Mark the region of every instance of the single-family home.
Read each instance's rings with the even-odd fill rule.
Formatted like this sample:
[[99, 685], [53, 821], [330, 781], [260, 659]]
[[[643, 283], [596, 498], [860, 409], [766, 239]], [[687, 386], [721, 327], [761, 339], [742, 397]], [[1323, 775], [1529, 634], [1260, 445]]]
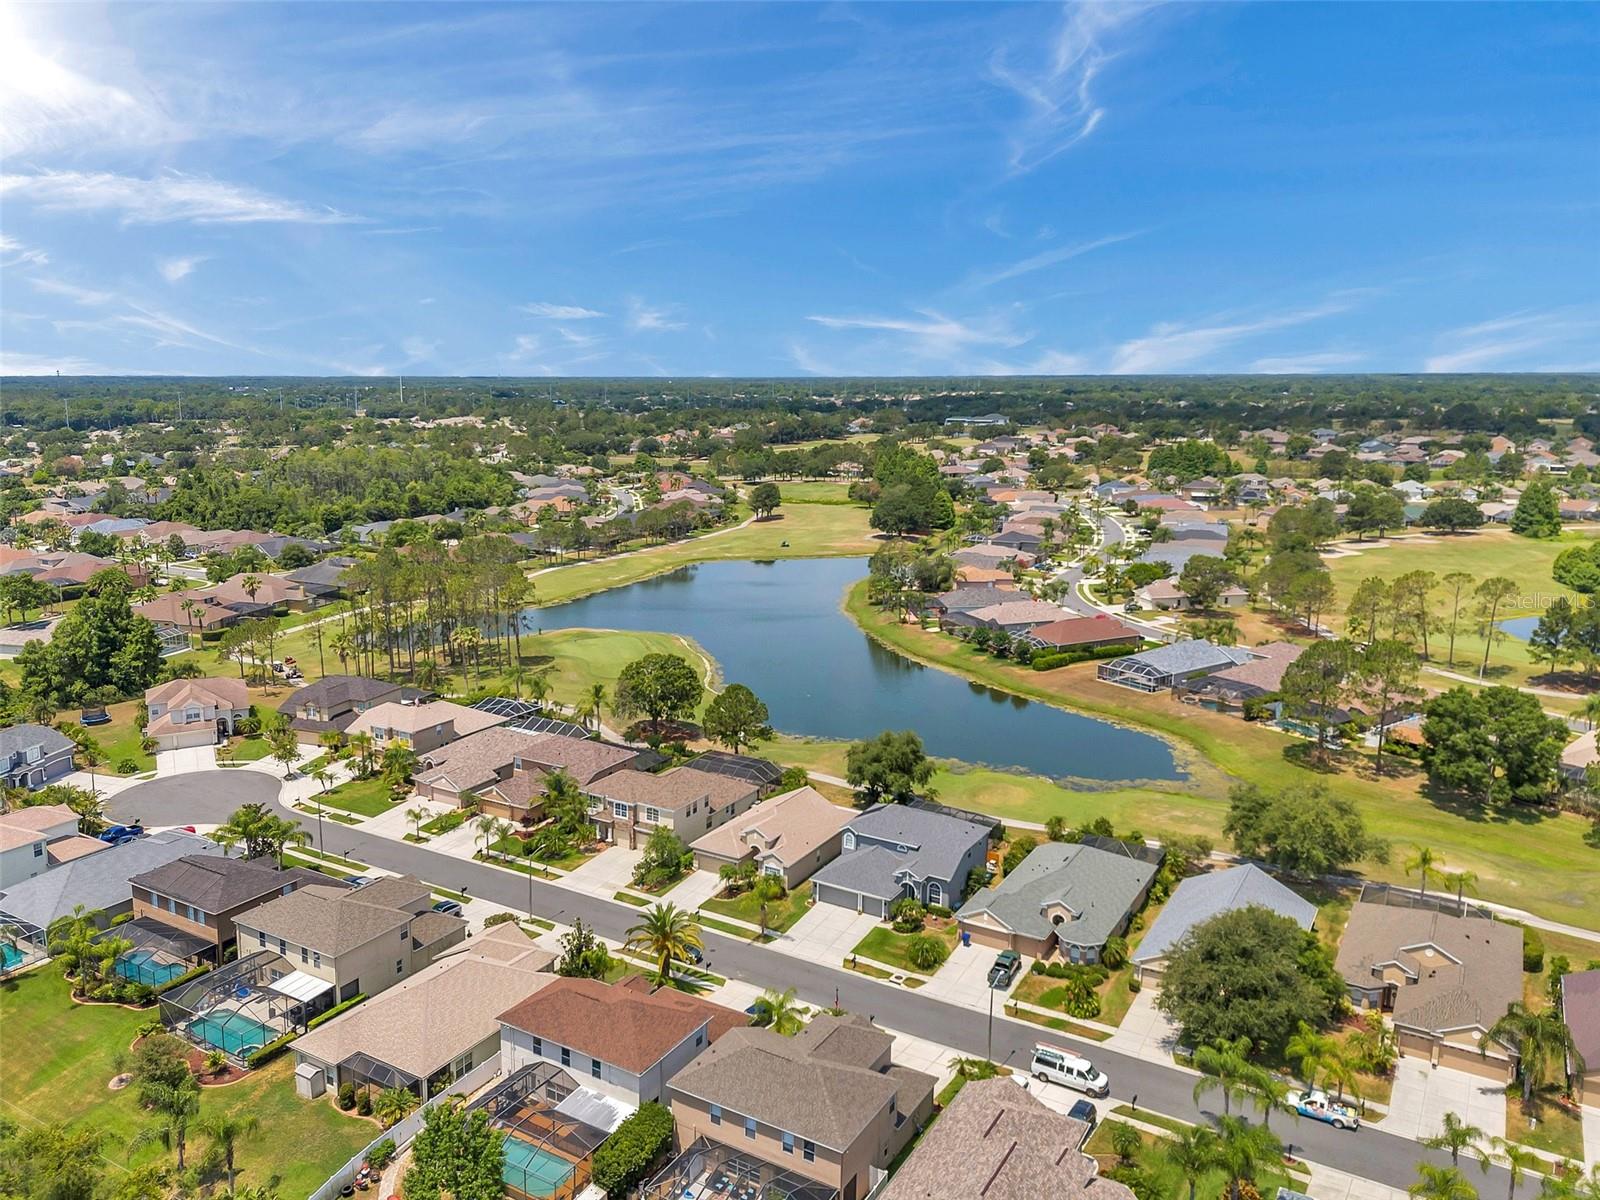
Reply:
[[26, 722], [0, 729], [0, 766], [4, 787], [36, 790], [75, 770], [75, 743], [63, 733], [48, 726]]
[[[530, 734], [505, 726], [497, 726], [458, 739], [426, 753], [424, 767], [413, 779], [419, 797], [460, 806], [469, 792], [482, 797], [486, 790], [513, 778], [518, 753], [531, 741]], [[537, 817], [547, 773], [531, 765], [517, 774], [520, 786], [500, 791], [494, 809], [484, 809], [492, 815], [519, 818], [530, 812]]]
[[358, 562], [355, 558], [343, 555], [335, 555], [312, 564], [284, 573], [283, 578], [299, 587], [308, 598], [317, 602], [326, 603], [341, 597], [344, 593], [346, 573]]
[[668, 1089], [679, 1151], [715, 1154], [718, 1148], [779, 1167], [837, 1192], [841, 1200], [865, 1200], [885, 1170], [931, 1116], [935, 1077], [892, 1062], [893, 1037], [860, 1015], [837, 1017], [821, 1013], [793, 1038], [765, 1029], [747, 1027], [731, 1029], [675, 1075]]
[[162, 750], [214, 745], [236, 732], [237, 723], [250, 716], [251, 706], [247, 686], [243, 680], [224, 677], [206, 677], [190, 679], [175, 679], [146, 691], [145, 696], [149, 719], [146, 731]]
[[205, 944], [188, 957], [198, 957], [202, 952], [217, 962], [236, 939], [235, 917], [277, 896], [287, 895], [303, 885], [328, 883], [328, 876], [302, 867], [280, 869], [269, 859], [239, 859], [208, 854], [194, 854], [173, 860], [131, 877], [133, 922], [165, 926]]
[[504, 723], [510, 718], [446, 701], [438, 700], [421, 703], [386, 701], [359, 713], [346, 728], [347, 734], [368, 733], [380, 749], [391, 745], [405, 746], [421, 757], [457, 739]]
[[1258, 656], [1246, 648], [1220, 646], [1204, 639], [1189, 639], [1109, 660], [1100, 664], [1097, 670], [1098, 679], [1149, 693], [1169, 689], [1195, 676], [1206, 675], [1225, 668], [1252, 661]]
[[628, 768], [612, 772], [583, 786], [590, 799], [589, 817], [600, 840], [636, 847], [658, 827], [668, 827], [686, 843], [746, 811], [757, 800], [758, 785], [732, 776], [701, 771], [688, 764], [655, 774]]
[[65, 804], [25, 806], [0, 815], [0, 890], [34, 877], [53, 867], [109, 848], [108, 843], [79, 834], [79, 816]]
[[1488, 1031], [1522, 995], [1522, 931], [1519, 926], [1496, 921], [1488, 910], [1438, 897], [1411, 907], [1364, 899], [1353, 906], [1340, 943], [1336, 966], [1357, 1006], [1391, 1014], [1400, 1054], [1509, 1083], [1515, 1068], [1514, 1050], [1487, 1037]]
[[856, 811], [834, 803], [808, 785], [765, 800], [691, 842], [697, 868], [715, 872], [726, 866], [750, 861], [759, 873], [781, 879], [785, 887], [792, 889], [839, 855], [843, 833]]
[[491, 927], [472, 940], [453, 947], [417, 973], [300, 1037], [294, 1044], [297, 1086], [309, 1097], [348, 1083], [377, 1090], [403, 1086], [423, 1099], [499, 1054], [501, 1045], [500, 1013], [557, 981], [551, 969], [557, 955], [534, 944], [514, 921]]
[[886, 918], [894, 901], [909, 895], [924, 903], [953, 907], [961, 901], [970, 873], [984, 867], [992, 826], [913, 804], [878, 804], [855, 816], [842, 832], [840, 855], [811, 876], [815, 900]]
[[1057, 652], [1094, 650], [1112, 646], [1138, 647], [1144, 638], [1136, 628], [1108, 614], [1097, 614], [1092, 616], [1070, 616], [1033, 627], [1025, 633], [1025, 639], [1040, 649]]
[[102, 913], [104, 924], [133, 910], [130, 878], [187, 855], [223, 855], [222, 847], [194, 834], [176, 830], [149, 834], [103, 850], [71, 858], [37, 876], [23, 880], [0, 891], [0, 920], [43, 930], [58, 918], [72, 914], [75, 909]]
[[1106, 941], [1125, 932], [1134, 914], [1142, 908], [1159, 865], [1159, 854], [1141, 854], [1121, 843], [1104, 838], [1099, 844], [1048, 842], [1035, 848], [997, 885], [980, 890], [957, 912], [961, 930], [979, 944], [1017, 951], [1033, 958], [1047, 958], [1056, 953], [1072, 963], [1099, 963]]
[[985, 608], [1026, 598], [1016, 587], [1009, 574], [1005, 573], [1003, 578], [984, 583], [969, 583], [932, 597], [928, 600], [928, 609], [946, 624], [954, 624], [963, 615]]
[[1134, 1194], [1124, 1183], [1098, 1177], [1097, 1160], [1081, 1151], [1092, 1130], [1089, 1124], [1048, 1107], [1013, 1076], [968, 1082], [947, 1105], [875, 1200], [951, 1200], [957, 1196], [994, 1200], [1133, 1200]]
[[507, 1075], [538, 1061], [554, 1063], [570, 1071], [592, 1089], [635, 1106], [652, 1101], [665, 1102], [668, 1083], [681, 1070], [730, 1030], [749, 1024], [746, 1014], [673, 989], [655, 989], [643, 976], [631, 976], [613, 984], [585, 978], [560, 978], [509, 1007], [499, 1015], [501, 1066]]
[[1579, 1103], [1594, 1108], [1600, 1108], [1600, 968], [1566, 974], [1561, 979], [1560, 1013], [1571, 1035], [1574, 1049], [1583, 1063], [1581, 1071], [1572, 1061], [1566, 1064], [1575, 1077], [1575, 1092]]
[[1278, 693], [1286, 669], [1301, 656], [1305, 648], [1294, 643], [1278, 642], [1252, 647], [1255, 658], [1247, 662], [1225, 667], [1210, 674], [1192, 677], [1178, 684], [1174, 690], [1179, 697], [1222, 709], [1240, 707], [1246, 701]]
[[1051, 624], [1067, 618], [1071, 615], [1064, 609], [1052, 603], [1025, 598], [1016, 598], [1003, 603], [995, 604], [950, 617], [948, 622], [953, 625], [969, 625], [975, 628], [985, 628], [1009, 634], [1024, 634], [1037, 626]]
[[1584, 780], [1590, 767], [1600, 762], [1600, 730], [1589, 730], [1563, 748], [1560, 761], [1560, 772], [1566, 780], [1576, 783]]
[[1296, 921], [1302, 929], [1312, 929], [1318, 909], [1253, 863], [1188, 877], [1179, 883], [1129, 958], [1141, 976], [1161, 974], [1172, 950], [1196, 927], [1217, 916], [1249, 906], [1259, 906]]
[[427, 966], [441, 953], [465, 939], [466, 920], [434, 911], [431, 890], [413, 876], [384, 877], [351, 889], [331, 880], [305, 886], [235, 916], [239, 957], [263, 951], [273, 952], [310, 979], [315, 992], [298, 998], [309, 1004], [308, 1015], [360, 994], [375, 995]]
[[305, 744], [317, 744], [324, 733], [332, 732], [345, 733], [359, 715], [385, 702], [412, 703], [430, 698], [431, 693], [421, 689], [356, 675], [335, 674], [326, 676], [295, 690], [279, 707], [278, 711], [287, 718], [299, 741]]

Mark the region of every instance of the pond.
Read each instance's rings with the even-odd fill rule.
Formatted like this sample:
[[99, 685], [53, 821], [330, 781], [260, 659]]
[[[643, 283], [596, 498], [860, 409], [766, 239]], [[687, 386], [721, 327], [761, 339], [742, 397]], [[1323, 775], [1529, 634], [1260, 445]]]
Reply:
[[1531, 639], [1532, 635], [1540, 620], [1540, 616], [1534, 615], [1509, 619], [1499, 622], [1499, 628], [1514, 639], [1525, 642]]
[[691, 637], [718, 661], [725, 681], [747, 684], [768, 704], [774, 726], [782, 732], [829, 739], [859, 740], [887, 729], [916, 729], [930, 755], [992, 766], [1020, 768], [1039, 775], [1105, 782], [1183, 779], [1169, 744], [1156, 736], [1011, 695], [911, 661], [871, 640], [840, 607], [846, 589], [865, 575], [865, 559], [805, 559], [774, 562], [715, 562], [699, 564], [567, 603], [526, 612], [528, 629], [589, 628], [662, 631]]

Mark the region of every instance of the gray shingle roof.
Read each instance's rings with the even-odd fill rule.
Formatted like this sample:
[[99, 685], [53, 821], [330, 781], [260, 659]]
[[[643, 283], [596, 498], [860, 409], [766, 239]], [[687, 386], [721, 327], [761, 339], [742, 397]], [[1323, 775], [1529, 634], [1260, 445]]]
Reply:
[[919, 878], [956, 881], [954, 877], [970, 847], [988, 838], [990, 827], [909, 805], [879, 804], [858, 815], [846, 828], [861, 838], [907, 848], [903, 851], [864, 845], [840, 856], [813, 877], [816, 881], [882, 897], [898, 896], [900, 889], [893, 881], [894, 873], [907, 869]]
[[446, 932], [440, 921], [458, 922], [462, 919], [431, 913], [417, 914], [427, 908], [431, 895], [427, 887], [411, 876], [381, 878], [356, 889], [341, 888], [327, 881], [305, 887], [241, 914], [237, 921], [248, 928], [320, 951], [334, 957], [399, 929], [411, 927], [414, 941], [427, 945]]
[[1185, 674], [1199, 670], [1218, 669], [1251, 661], [1255, 657], [1248, 649], [1237, 647], [1222, 647], [1205, 640], [1191, 639], [1162, 646], [1114, 661], [1119, 664], [1131, 660], [1152, 666], [1161, 674]]
[[153, 834], [61, 865], [0, 892], [0, 912], [42, 928], [80, 904], [87, 910], [112, 910], [131, 905], [130, 878], [189, 854], [222, 855], [222, 848], [199, 836], [176, 831]]
[[1316, 917], [1317, 906], [1299, 896], [1253, 863], [1185, 879], [1179, 884], [1132, 956], [1133, 961], [1140, 963], [1161, 958], [1192, 928], [1218, 915], [1254, 904], [1295, 920], [1304, 929], [1310, 929]]
[[[1130, 913], [1156, 873], [1156, 865], [1077, 843], [1049, 842], [1035, 848], [998, 886], [981, 890], [958, 913], [964, 919], [986, 913], [1017, 934], [1042, 939], [1054, 931], [1062, 941], [1087, 946], [1102, 946]], [[1045, 910], [1058, 903], [1077, 915], [1057, 927]]]
[[217, 857], [212, 855], [188, 855], [130, 878], [129, 883], [194, 906], [208, 913], [219, 914], [254, 900], [278, 894], [285, 889], [312, 883], [327, 883], [327, 877], [318, 872], [299, 867], [281, 870], [267, 860], [249, 860]]
[[7, 765], [12, 754], [24, 751], [36, 745], [41, 746], [46, 757], [57, 753], [72, 746], [72, 741], [59, 731], [50, 727], [29, 723], [23, 723], [0, 729], [0, 766]]
[[1575, 1046], [1584, 1060], [1586, 1072], [1600, 1072], [1600, 969], [1564, 975], [1562, 981], [1562, 1013], [1571, 1033]]

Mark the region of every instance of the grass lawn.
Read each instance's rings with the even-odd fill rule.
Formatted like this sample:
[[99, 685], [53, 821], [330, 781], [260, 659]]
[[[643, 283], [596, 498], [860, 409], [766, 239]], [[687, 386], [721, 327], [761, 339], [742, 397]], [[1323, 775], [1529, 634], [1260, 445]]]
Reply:
[[[107, 706], [107, 714], [112, 720], [107, 724], [88, 728], [88, 732], [100, 746], [104, 760], [97, 772], [128, 774], [154, 769], [154, 757], [141, 749], [142, 736], [137, 725], [137, 700]], [[135, 765], [134, 772], [122, 772], [118, 766], [126, 760], [131, 760]], [[63, 715], [63, 719], [74, 720], [82, 713], [75, 713], [70, 716]]]
[[[1188, 1186], [1180, 1171], [1173, 1167], [1162, 1152], [1166, 1137], [1139, 1130], [1142, 1147], [1135, 1160], [1136, 1164], [1150, 1173], [1155, 1181], [1154, 1194], [1166, 1196], [1188, 1196]], [[1110, 1118], [1097, 1126], [1085, 1146], [1085, 1151], [1098, 1159], [1103, 1170], [1117, 1165], [1119, 1161], [1112, 1144], [1112, 1127], [1127, 1123]], [[1255, 1184], [1261, 1196], [1273, 1196], [1281, 1185], [1295, 1191], [1304, 1188], [1303, 1177], [1292, 1176], [1280, 1166], [1267, 1166], [1258, 1175]], [[1227, 1180], [1224, 1171], [1215, 1170], [1200, 1179], [1195, 1190], [1195, 1200], [1219, 1200], [1227, 1192]], [[1140, 1120], [1147, 1114], [1140, 1113]]]
[[437, 835], [450, 832], [462, 826], [469, 816], [465, 810], [457, 809], [438, 815], [423, 823], [421, 827], [423, 832], [430, 835]]
[[773, 518], [722, 532], [712, 531], [687, 541], [649, 548], [617, 557], [562, 566], [533, 574], [535, 592], [539, 603], [555, 603], [646, 578], [693, 562], [715, 560], [829, 557], [871, 554], [879, 540], [868, 525], [869, 511], [863, 507], [835, 502], [803, 503], [799, 494], [792, 501], [780, 482], [785, 501]]
[[[864, 582], [850, 591], [845, 608], [869, 634], [918, 660], [1029, 698], [1120, 720], [1167, 735], [1188, 755], [1191, 779], [1185, 783], [1099, 792], [1039, 791], [1027, 802], [1003, 808], [980, 802], [975, 806], [1000, 816], [1041, 822], [1056, 812], [1074, 822], [1079, 812], [1104, 813], [1118, 826], [1135, 825], [1144, 833], [1203, 833], [1216, 838], [1223, 822], [1229, 778], [1254, 782], [1271, 792], [1321, 779], [1357, 801], [1371, 833], [1400, 846], [1428, 845], [1454, 870], [1467, 869], [1478, 875], [1480, 896], [1581, 925], [1600, 909], [1600, 857], [1582, 841], [1589, 823], [1572, 814], [1553, 815], [1519, 806], [1486, 809], [1427, 794], [1416, 773], [1373, 776], [1368, 754], [1346, 755], [1333, 775], [1320, 775], [1304, 764], [1303, 743], [1239, 719], [1102, 683], [1094, 677], [1094, 663], [1039, 673], [1000, 662], [950, 637], [904, 625], [866, 603]], [[1388, 865], [1361, 864], [1373, 878], [1404, 883], [1403, 854], [1395, 854]], [[814, 759], [824, 758], [829, 743], [798, 743]], [[941, 799], [957, 805], [968, 801], [959, 792], [941, 790]], [[796, 743], [784, 741], [776, 757], [782, 758]]]
[[326, 806], [340, 809], [366, 816], [376, 816], [388, 811], [394, 806], [389, 785], [380, 775], [347, 781], [325, 792], [317, 794], [316, 799]]
[[[803, 886], [780, 899], [767, 904], [766, 927], [769, 931], [781, 933], [789, 929], [809, 910], [810, 898], [809, 891]], [[754, 925], [761, 924], [761, 904], [749, 891], [736, 898], [707, 900], [701, 907], [702, 911], [725, 916]]]
[[[1568, 547], [1595, 540], [1594, 533], [1567, 532], [1555, 539], [1525, 539], [1505, 529], [1485, 529], [1471, 534], [1451, 536], [1404, 537], [1376, 547], [1354, 542], [1340, 542], [1337, 549], [1357, 552], [1326, 559], [1338, 591], [1338, 611], [1342, 611], [1360, 581], [1373, 575], [1389, 581], [1410, 570], [1430, 570], [1438, 577], [1460, 570], [1479, 580], [1501, 574], [1521, 584], [1521, 603], [1504, 610], [1503, 617], [1535, 615], [1558, 594], [1577, 601], [1577, 595], [1555, 581], [1550, 571], [1557, 555]], [[1496, 640], [1490, 653], [1488, 676], [1491, 682], [1523, 682], [1547, 669], [1532, 662], [1524, 642], [1507, 636]], [[1464, 605], [1457, 633], [1455, 670], [1474, 675], [1484, 653], [1484, 641], [1476, 626], [1476, 618], [1469, 605]], [[1446, 666], [1448, 630], [1433, 635], [1430, 646], [1435, 665]], [[1442, 608], [1441, 619], [1448, 623], [1449, 611], [1442, 587], [1435, 600]]]
[[271, 750], [271, 744], [262, 736], [231, 738], [225, 747], [219, 747], [218, 758], [240, 762], [260, 761], [268, 757]]
[[1576, 1113], [1561, 1106], [1557, 1101], [1560, 1089], [1553, 1085], [1536, 1090], [1531, 1114], [1522, 1107], [1520, 1085], [1514, 1085], [1508, 1090], [1506, 1138], [1581, 1163], [1584, 1157], [1584, 1143], [1581, 1119]]
[[[912, 937], [919, 936], [899, 933], [886, 925], [873, 928], [854, 948], [853, 953], [896, 968], [903, 971], [919, 974], [928, 973], [911, 965], [906, 955], [907, 947]], [[958, 938], [958, 925], [953, 920], [941, 925], [929, 920], [922, 933], [942, 939], [952, 951]]]
[[[72, 1004], [60, 973], [47, 966], [0, 986], [0, 1018], [13, 1051], [0, 1057], [0, 1111], [22, 1125], [65, 1120], [106, 1133], [104, 1156], [116, 1167], [129, 1165], [126, 1142], [150, 1120], [138, 1107], [133, 1090], [109, 1091], [105, 1085], [116, 1072], [114, 1057], [132, 1042], [137, 1028], [155, 1015], [155, 1010], [136, 1011], [110, 1006]], [[259, 1117], [261, 1132], [240, 1142], [237, 1154], [240, 1186], [272, 1185], [284, 1196], [309, 1194], [337, 1167], [378, 1134], [374, 1124], [342, 1115], [330, 1103], [301, 1101], [293, 1092], [293, 1056], [286, 1055], [234, 1085], [202, 1091], [201, 1114], [228, 1113]], [[191, 1161], [198, 1161], [205, 1151], [205, 1138], [190, 1134]], [[166, 1153], [156, 1146], [141, 1151], [134, 1161], [148, 1162]]]

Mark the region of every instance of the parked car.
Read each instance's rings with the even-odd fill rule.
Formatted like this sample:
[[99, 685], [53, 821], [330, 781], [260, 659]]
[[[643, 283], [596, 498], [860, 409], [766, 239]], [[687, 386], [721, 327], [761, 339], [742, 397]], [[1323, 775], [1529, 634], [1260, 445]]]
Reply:
[[372, 877], [360, 875], [350, 877], [347, 881], [351, 888], [358, 888], [372, 882]]
[[686, 949], [686, 956], [689, 962], [695, 965], [703, 964], [704, 958], [702, 948], [690, 945]]
[[442, 899], [435, 902], [432, 907], [433, 911], [444, 915], [459, 916], [464, 915], [464, 907], [460, 902], [450, 899]]
[[1331, 1100], [1322, 1091], [1310, 1090], [1290, 1097], [1290, 1105], [1299, 1115], [1327, 1123], [1338, 1129], [1357, 1130], [1360, 1126], [1360, 1118], [1356, 1111], [1348, 1106]]
[[1094, 1105], [1091, 1101], [1085, 1099], [1074, 1102], [1067, 1113], [1070, 1118], [1082, 1122], [1088, 1127], [1084, 1140], [1091, 1136], [1098, 1123], [1098, 1113]]
[[1043, 1082], [1052, 1082], [1078, 1090], [1097, 1098], [1109, 1095], [1109, 1081], [1107, 1076], [1095, 1068], [1091, 1062], [1063, 1048], [1042, 1044], [1035, 1046], [1031, 1067], [1033, 1076]]
[[129, 825], [116, 824], [110, 826], [98, 835], [98, 840], [113, 846], [119, 846], [137, 839], [143, 835], [145, 831], [142, 826], [137, 824]]
[[1008, 988], [1015, 979], [1022, 962], [1020, 954], [1014, 950], [1007, 949], [1000, 952], [995, 959], [988, 976], [988, 984], [990, 988]]

